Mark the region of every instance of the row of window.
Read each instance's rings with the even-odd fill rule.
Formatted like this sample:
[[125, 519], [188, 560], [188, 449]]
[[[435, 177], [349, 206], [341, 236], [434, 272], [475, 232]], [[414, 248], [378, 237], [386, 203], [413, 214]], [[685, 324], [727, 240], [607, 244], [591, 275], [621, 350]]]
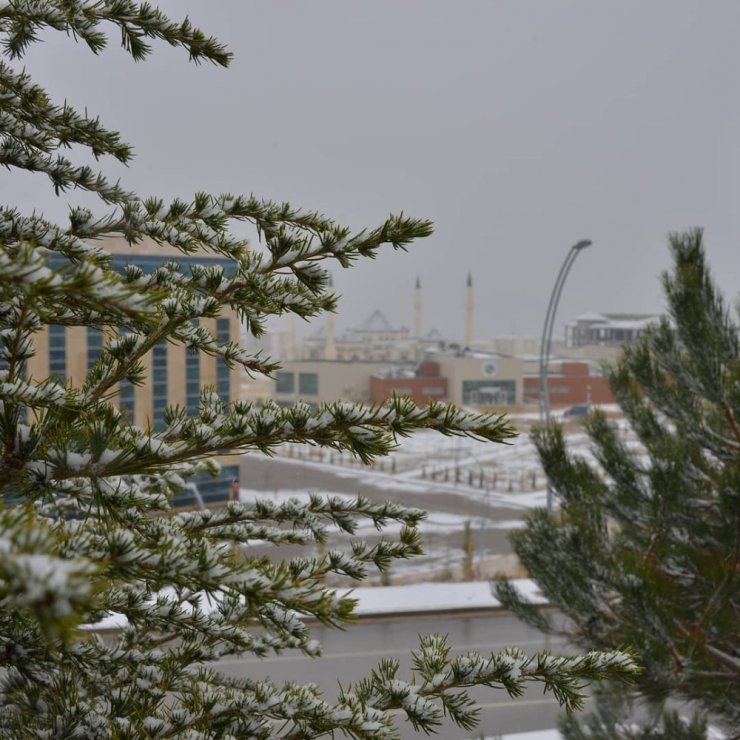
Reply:
[[[164, 427], [164, 410], [168, 402], [168, 376], [167, 343], [158, 343], [152, 350], [152, 364], [151, 375], [153, 423], [157, 430]], [[60, 325], [49, 325], [48, 343], [49, 375], [64, 383], [68, 377], [66, 351], [67, 347], [66, 328]], [[198, 413], [200, 397], [200, 357], [198, 353], [190, 353], [186, 356], [185, 367], [186, 406], [189, 414], [193, 415]], [[104, 345], [104, 334], [99, 328], [87, 327], [87, 369], [91, 369], [102, 353]], [[230, 370], [225, 361], [218, 359], [216, 370], [216, 392], [227, 403], [231, 401]], [[133, 421], [134, 414], [134, 388], [127, 380], [120, 384], [119, 403]], [[230, 338], [230, 318], [218, 318], [216, 332], [219, 343], [227, 343]]]
[[161, 342], [153, 347], [152, 352], [152, 409], [153, 423], [155, 430], [159, 430], [163, 429], [165, 425], [164, 418], [164, 410], [167, 404], [167, 343]]
[[66, 331], [64, 326], [58, 325], [50, 325], [48, 334], [49, 356], [49, 376], [63, 383], [66, 382], [67, 375], [66, 358]]
[[[219, 358], [216, 367], [216, 391], [220, 398], [226, 403], [230, 402], [231, 398], [230, 393], [230, 376], [231, 370], [225, 361]], [[216, 324], [216, 338], [219, 344], [225, 344], [229, 342], [230, 338], [230, 319], [226, 318], [218, 318]]]
[[[302, 372], [298, 374], [298, 393], [301, 395], [318, 395], [319, 391], [319, 382], [317, 373]], [[276, 392], [279, 394], [288, 394], [295, 393], [296, 387], [295, 377], [296, 373], [285, 371], [281, 371], [276, 374]]]
[[487, 379], [485, 380], [464, 380], [462, 386], [463, 404], [476, 404], [509, 405], [516, 403], [516, 380], [495, 380]]
[[202, 474], [189, 480], [189, 486], [174, 499], [175, 506], [191, 506], [229, 500], [232, 494], [231, 490], [235, 480], [238, 486], [239, 474], [238, 465], [222, 467], [219, 477], [214, 478], [207, 474]]
[[[447, 393], [444, 388], [437, 386], [433, 386], [429, 387], [421, 387], [420, 392], [421, 395], [426, 397], [439, 396], [443, 396]], [[391, 389], [396, 395], [408, 395], [410, 396], [414, 394], [414, 388], [398, 386]]]
[[92, 327], [88, 327], [87, 332], [87, 363], [88, 371], [90, 370], [101, 355], [104, 344], [104, 336], [102, 330]]

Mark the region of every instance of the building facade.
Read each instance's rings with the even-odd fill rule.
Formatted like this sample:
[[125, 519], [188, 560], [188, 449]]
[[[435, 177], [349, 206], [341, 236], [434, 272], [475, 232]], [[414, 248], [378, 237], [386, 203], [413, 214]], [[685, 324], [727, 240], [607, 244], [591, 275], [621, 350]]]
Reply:
[[[164, 425], [164, 409], [168, 406], [178, 405], [187, 409], [190, 416], [198, 413], [201, 387], [211, 385], [226, 403], [239, 398], [242, 369], [230, 369], [223, 360], [200, 353], [188, 352], [184, 346], [163, 342], [154, 347], [143, 359], [146, 377], [144, 384], [136, 387], [127, 382], [119, 384], [117, 396], [118, 407], [125, 409], [131, 422], [142, 428], [162, 429]], [[55, 376], [65, 383], [69, 378], [77, 386], [81, 385], [112, 335], [108, 330], [93, 327], [50, 325], [35, 336], [36, 355], [28, 361], [28, 371], [31, 377], [40, 378]], [[165, 262], [176, 261], [185, 272], [191, 264], [214, 264], [222, 266], [225, 271], [234, 270], [231, 261], [208, 255], [184, 255], [176, 249], [147, 241], [131, 246], [123, 238], [100, 241], [101, 246], [113, 255], [112, 267], [122, 272], [129, 263], [150, 272]], [[184, 504], [196, 500], [196, 492], [205, 502], [227, 498], [232, 483], [239, 478], [237, 457], [216, 458], [222, 466], [219, 479], [204, 475], [193, 482], [196, 487], [178, 498], [177, 503]], [[222, 343], [239, 340], [239, 327], [236, 315], [231, 312], [218, 318], [201, 320], [200, 324], [206, 328]]]
[[[614, 398], [606, 378], [601, 374], [593, 372], [589, 363], [576, 361], [556, 361], [550, 363], [547, 385], [550, 405], [554, 407], [581, 404], [606, 404], [614, 402]], [[524, 403], [538, 403], [540, 398], [540, 378], [538, 373], [532, 373], [524, 378]]]
[[380, 403], [396, 395], [409, 397], [416, 403], [421, 405], [433, 401], [446, 401], [448, 396], [448, 379], [440, 375], [439, 363], [427, 361], [422, 363], [416, 368], [403, 367], [397, 368], [389, 368], [371, 375], [370, 382], [371, 399], [373, 403]]
[[303, 341], [302, 348], [299, 354], [305, 360], [330, 360], [380, 362], [411, 362], [416, 359], [417, 341], [406, 327], [395, 327], [381, 310], [376, 310], [356, 328], [351, 328], [336, 336], [334, 332], [334, 317], [330, 315], [325, 326]]
[[519, 358], [480, 353], [449, 354], [440, 352], [429, 353], [428, 357], [439, 364], [441, 375], [448, 379], [448, 399], [457, 405], [485, 407], [518, 405], [522, 403], [525, 362]]
[[380, 362], [336, 360], [299, 360], [283, 363], [282, 370], [276, 371], [273, 398], [279, 405], [289, 405], [300, 400], [314, 405], [340, 400], [371, 403], [371, 375], [388, 367], [388, 362]]
[[577, 348], [587, 346], [621, 346], [632, 342], [638, 338], [650, 324], [654, 323], [660, 318], [656, 314], [611, 313], [586, 313], [565, 324], [565, 343], [567, 348]]

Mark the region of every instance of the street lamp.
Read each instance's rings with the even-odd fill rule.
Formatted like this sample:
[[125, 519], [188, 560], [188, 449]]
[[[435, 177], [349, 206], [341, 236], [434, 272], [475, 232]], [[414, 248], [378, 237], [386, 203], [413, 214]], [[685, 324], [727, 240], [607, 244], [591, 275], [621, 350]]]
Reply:
[[[550, 422], [550, 407], [548, 375], [552, 335], [556, 312], [563, 286], [574, 261], [580, 252], [592, 244], [591, 240], [580, 240], [571, 247], [561, 267], [555, 282], [547, 309], [541, 342], [539, 362], [539, 401], [540, 423], [548, 426]], [[547, 489], [547, 511], [552, 512], [552, 489], [548, 480]]]

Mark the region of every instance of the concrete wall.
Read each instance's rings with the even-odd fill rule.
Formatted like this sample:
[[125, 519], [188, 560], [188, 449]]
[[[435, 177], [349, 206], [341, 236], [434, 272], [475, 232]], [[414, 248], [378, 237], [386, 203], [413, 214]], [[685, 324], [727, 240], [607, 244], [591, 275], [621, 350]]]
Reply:
[[[276, 387], [274, 398], [278, 403], [292, 403], [298, 400], [302, 400], [312, 403], [321, 403], [339, 400], [371, 402], [370, 376], [387, 367], [388, 363], [340, 361], [302, 360], [293, 362], [284, 362], [280, 373], [288, 373], [293, 375], [293, 391], [281, 390], [281, 377], [276, 373]], [[301, 374], [305, 376], [315, 375], [317, 382], [316, 393], [301, 392]]]
[[420, 405], [427, 404], [430, 400], [437, 401], [446, 401], [448, 394], [448, 379], [443, 377], [430, 377], [424, 376], [405, 378], [387, 378], [372, 376], [370, 380], [371, 388], [371, 398], [374, 403], [380, 403], [388, 399], [394, 394], [408, 396], [416, 403]]
[[[475, 403], [470, 396], [470, 387], [477, 386], [482, 389], [500, 387], [513, 388], [509, 403], [518, 404], [522, 403], [525, 362], [518, 358], [495, 356], [491, 357], [475, 356], [458, 356], [437, 354], [434, 358], [440, 367], [440, 374], [448, 379], [448, 393], [450, 401], [458, 405]], [[492, 405], [506, 405], [500, 401], [495, 401]], [[490, 405], [484, 402], [483, 405]]]
[[[548, 387], [551, 407], [570, 406], [576, 404], [595, 403], [599, 404], [614, 403], [614, 398], [606, 380], [603, 376], [571, 377], [552, 375], [548, 378]], [[537, 403], [540, 396], [539, 377], [529, 377], [524, 379], [524, 403]]]

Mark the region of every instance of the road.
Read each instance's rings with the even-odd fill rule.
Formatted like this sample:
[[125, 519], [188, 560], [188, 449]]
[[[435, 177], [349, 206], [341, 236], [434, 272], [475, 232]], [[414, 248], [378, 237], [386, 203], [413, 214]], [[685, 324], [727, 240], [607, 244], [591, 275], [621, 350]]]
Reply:
[[[312, 659], [293, 654], [261, 659], [238, 659], [220, 661], [218, 669], [230, 676], [269, 679], [279, 684], [286, 681], [313, 682], [322, 687], [328, 699], [336, 698], [338, 678], [345, 685], [366, 676], [382, 657], [398, 658], [402, 664], [401, 678], [408, 678], [409, 653], [418, 643], [418, 634], [437, 632], [447, 634], [456, 652], [471, 650], [490, 652], [517, 645], [529, 653], [544, 649], [563, 650], [562, 642], [551, 642], [540, 633], [521, 624], [515, 617], [503, 612], [492, 612], [486, 615], [460, 616], [452, 615], [360, 621], [343, 632], [322, 627], [315, 627], [312, 634], [323, 644], [324, 652], [322, 658]], [[504, 691], [492, 689], [476, 690], [474, 694], [482, 709], [480, 726], [473, 731], [467, 732], [449, 723], [439, 728], [438, 737], [450, 740], [553, 728], [561, 710], [551, 696], [543, 694], [541, 687], [534, 687], [519, 699], [510, 699]], [[402, 723], [402, 738], [419, 738], [407, 723]]]
[[[426, 577], [445, 578], [459, 577], [460, 564], [464, 558], [463, 521], [468, 517], [473, 525], [472, 531], [477, 577], [488, 577], [503, 569], [500, 558], [512, 554], [508, 530], [500, 524], [524, 519], [525, 513], [521, 508], [511, 508], [487, 502], [483, 491], [478, 501], [461, 491], [458, 495], [451, 484], [443, 488], [432, 482], [418, 480], [412, 488], [403, 477], [366, 474], [362, 471], [303, 464], [296, 461], [246, 454], [240, 460], [240, 480], [243, 487], [269, 497], [275, 491], [334, 493], [354, 495], [361, 494], [376, 502], [391, 500], [406, 506], [421, 508], [429, 512], [431, 522], [437, 516], [453, 515], [460, 522], [458, 526], [449, 526], [443, 531], [431, 531], [422, 523], [421, 530], [426, 554], [407, 563], [393, 564], [394, 583], [404, 582], [404, 575], [411, 572], [424, 573]], [[328, 547], [339, 547], [346, 538], [330, 536]], [[281, 554], [288, 557], [307, 553], [283, 547]], [[371, 533], [363, 536], [372, 543], [380, 535]], [[274, 551], [255, 550], [256, 554], [275, 555]]]

